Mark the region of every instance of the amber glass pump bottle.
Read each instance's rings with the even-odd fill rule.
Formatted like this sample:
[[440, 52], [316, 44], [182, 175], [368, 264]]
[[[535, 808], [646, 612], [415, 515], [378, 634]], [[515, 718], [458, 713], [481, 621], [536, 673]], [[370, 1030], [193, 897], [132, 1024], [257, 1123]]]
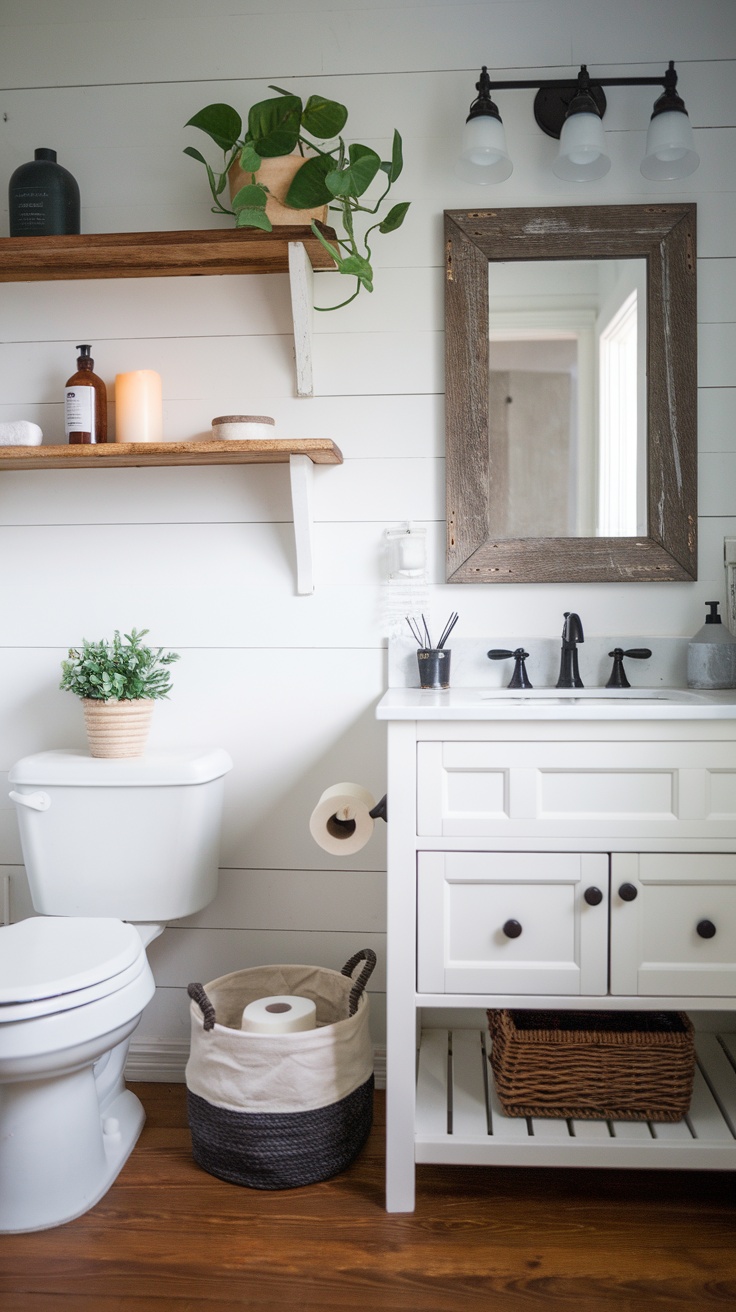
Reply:
[[91, 345], [81, 345], [76, 348], [80, 353], [77, 359], [77, 371], [68, 379], [65, 389], [65, 432], [69, 444], [86, 444], [107, 443], [107, 396], [105, 383], [93, 372], [94, 361], [90, 355]]

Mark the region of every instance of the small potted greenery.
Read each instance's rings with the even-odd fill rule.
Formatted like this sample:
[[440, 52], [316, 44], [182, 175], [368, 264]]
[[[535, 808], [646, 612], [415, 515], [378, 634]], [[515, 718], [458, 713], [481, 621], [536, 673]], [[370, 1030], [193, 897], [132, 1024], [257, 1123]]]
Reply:
[[[283, 203], [292, 210], [309, 211], [326, 205], [341, 221], [344, 235], [337, 237], [337, 246], [327, 239], [313, 219], [310, 227], [334, 260], [340, 273], [357, 278], [356, 292], [338, 305], [318, 309], [337, 309], [353, 300], [363, 288], [373, 291], [370, 238], [372, 232], [389, 233], [401, 227], [410, 203], [395, 203], [381, 219], [377, 215], [404, 166], [400, 133], [394, 131], [391, 159], [383, 162], [374, 149], [354, 142], [346, 147], [342, 134], [349, 114], [345, 106], [314, 94], [303, 104], [301, 98], [273, 85], [277, 95], [251, 106], [245, 131], [239, 113], [227, 104], [211, 104], [194, 115], [185, 126], [198, 128], [207, 134], [223, 152], [223, 169], [216, 173], [197, 149], [187, 146], [183, 152], [205, 166], [214, 203], [213, 213], [232, 215], [237, 227], [256, 227], [270, 232], [273, 226], [266, 210], [270, 192], [262, 166], [266, 161], [296, 154], [305, 160], [294, 174]], [[229, 175], [242, 181], [241, 172], [246, 175], [245, 185], [237, 185], [229, 209], [222, 201]], [[377, 178], [386, 183], [375, 204], [366, 203], [365, 194]], [[375, 216], [377, 221], [358, 233], [356, 218], [364, 228], [364, 216]]]
[[180, 658], [178, 654], [148, 647], [142, 641], [149, 631], [134, 629], [123, 637], [116, 630], [112, 642], [83, 640], [81, 649], [71, 648], [67, 659], [62, 662], [61, 689], [70, 691], [81, 698], [91, 755], [95, 757], [115, 758], [141, 756], [145, 748], [154, 701], [168, 696], [171, 689], [171, 678], [168, 666]]

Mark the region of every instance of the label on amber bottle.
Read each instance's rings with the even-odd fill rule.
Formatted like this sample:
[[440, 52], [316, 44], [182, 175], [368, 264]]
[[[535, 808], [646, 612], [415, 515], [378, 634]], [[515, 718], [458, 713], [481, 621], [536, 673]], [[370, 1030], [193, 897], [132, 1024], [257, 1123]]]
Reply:
[[88, 433], [95, 438], [95, 388], [86, 386], [74, 386], [65, 388], [65, 433], [68, 439], [70, 433]]

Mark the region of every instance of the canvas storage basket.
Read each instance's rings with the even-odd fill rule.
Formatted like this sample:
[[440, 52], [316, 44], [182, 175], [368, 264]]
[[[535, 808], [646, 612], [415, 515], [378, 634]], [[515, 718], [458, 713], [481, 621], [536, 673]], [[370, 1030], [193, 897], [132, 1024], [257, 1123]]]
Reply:
[[492, 1045], [490, 1059], [499, 1099], [506, 1115], [587, 1119], [678, 1121], [687, 1113], [692, 1095], [695, 1063], [693, 1026], [686, 1014], [665, 1012], [603, 1012], [489, 1010], [487, 1014]]
[[[340, 972], [306, 965], [256, 967], [231, 973], [206, 984], [190, 984], [191, 1047], [186, 1072], [188, 1115], [195, 1162], [210, 1174], [237, 1184], [264, 1189], [288, 1188], [327, 1179], [348, 1167], [363, 1146], [371, 1129], [374, 1085], [368, 998], [364, 991], [377, 959], [367, 948], [353, 955]], [[243, 1009], [252, 1001], [278, 995], [305, 997], [315, 1002], [317, 1028], [296, 1033], [254, 1034], [240, 1030]], [[363, 967], [355, 981], [351, 975], [360, 962]]]

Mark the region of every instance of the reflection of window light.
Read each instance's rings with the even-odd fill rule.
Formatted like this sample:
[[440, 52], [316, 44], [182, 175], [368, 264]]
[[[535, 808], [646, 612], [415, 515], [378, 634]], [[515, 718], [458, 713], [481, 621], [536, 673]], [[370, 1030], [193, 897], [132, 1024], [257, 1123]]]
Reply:
[[599, 477], [598, 516], [598, 536], [635, 536], [637, 532], [637, 459], [638, 444], [637, 337], [637, 294], [635, 290], [619, 308], [600, 335]]

